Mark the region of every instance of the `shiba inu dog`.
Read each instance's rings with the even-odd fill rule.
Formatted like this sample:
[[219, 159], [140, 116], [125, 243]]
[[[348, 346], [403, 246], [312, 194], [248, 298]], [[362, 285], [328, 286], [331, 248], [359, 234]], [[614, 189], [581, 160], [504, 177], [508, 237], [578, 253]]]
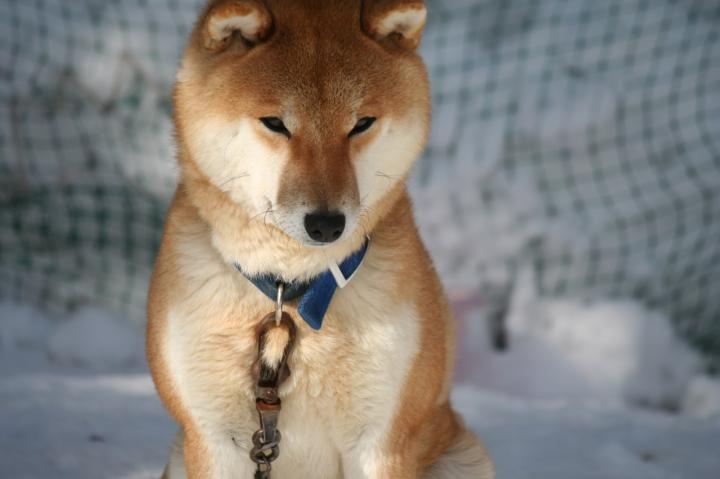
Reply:
[[290, 336], [275, 328], [258, 353], [258, 324], [278, 307], [271, 299], [278, 292], [294, 328], [293, 350], [286, 358], [289, 374], [278, 390], [282, 405], [277, 428], [282, 434], [279, 457], [271, 465], [272, 478], [468, 479], [494, 477], [493, 466], [483, 446], [463, 425], [450, 406], [448, 394], [453, 366], [454, 334], [452, 318], [439, 281], [417, 231], [404, 181], [427, 139], [430, 114], [429, 87], [425, 67], [416, 52], [427, 15], [422, 0], [210, 0], [191, 35], [178, 76], [174, 99], [180, 180], [167, 220], [149, 294], [146, 356], [161, 400], [180, 426], [164, 478], [250, 478], [259, 469], [250, 456], [258, 423], [257, 373], [252, 366], [278, 369]]

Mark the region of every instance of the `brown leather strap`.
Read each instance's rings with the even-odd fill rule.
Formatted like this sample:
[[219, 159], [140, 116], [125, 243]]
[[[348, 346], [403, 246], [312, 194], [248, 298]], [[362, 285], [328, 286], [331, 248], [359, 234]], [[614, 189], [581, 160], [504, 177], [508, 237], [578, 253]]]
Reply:
[[[281, 405], [281, 401], [279, 397], [279, 387], [290, 376], [290, 370], [287, 364], [288, 358], [294, 346], [296, 331], [295, 325], [289, 314], [282, 311], [279, 324], [274, 313], [267, 315], [260, 323], [257, 330], [258, 342], [258, 352], [256, 361], [252, 369], [255, 380], [256, 409], [258, 413], [260, 428], [252, 435], [253, 447], [250, 453], [251, 460], [257, 464], [255, 479], [270, 479], [271, 464], [279, 455], [279, 444], [281, 435], [277, 427]], [[276, 328], [281, 328], [287, 331], [288, 341], [284, 348], [281, 360], [275, 367], [268, 365], [263, 359], [267, 336], [268, 332]]]

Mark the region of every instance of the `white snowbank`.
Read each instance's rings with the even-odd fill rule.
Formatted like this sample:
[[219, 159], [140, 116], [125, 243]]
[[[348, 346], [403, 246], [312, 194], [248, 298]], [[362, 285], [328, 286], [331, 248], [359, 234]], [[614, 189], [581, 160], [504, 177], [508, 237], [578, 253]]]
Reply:
[[29, 306], [6, 303], [0, 303], [0, 352], [13, 351], [19, 349], [36, 349], [44, 347], [51, 323], [46, 320], [46, 315], [41, 314], [35, 309]]
[[[491, 348], [485, 323], [487, 313], [479, 301], [476, 307], [463, 312], [461, 323], [474, 323], [473, 332], [461, 336], [460, 363], [461, 379], [482, 388], [521, 398], [619, 406], [625, 404], [682, 412], [698, 416], [706, 416], [720, 409], [720, 383], [703, 376], [701, 359], [674, 334], [670, 321], [663, 315], [646, 309], [631, 300], [590, 302], [565, 299], [540, 299], [534, 294], [532, 276], [522, 273], [515, 289], [506, 323], [510, 341], [507, 352], [497, 352]], [[461, 328], [468, 329], [467, 324], [461, 324]]]
[[142, 347], [143, 342], [140, 330], [126, 319], [94, 307], [85, 307], [64, 318], [53, 318], [49, 315], [29, 306], [6, 303], [0, 303], [0, 350], [7, 351], [34, 349], [43, 351], [53, 363], [64, 365], [70, 365], [97, 370], [116, 369], [143, 364]]
[[693, 379], [683, 400], [682, 407], [682, 412], [689, 415], [700, 418], [708, 418], [714, 416], [720, 416], [720, 382], [703, 376], [700, 376]]

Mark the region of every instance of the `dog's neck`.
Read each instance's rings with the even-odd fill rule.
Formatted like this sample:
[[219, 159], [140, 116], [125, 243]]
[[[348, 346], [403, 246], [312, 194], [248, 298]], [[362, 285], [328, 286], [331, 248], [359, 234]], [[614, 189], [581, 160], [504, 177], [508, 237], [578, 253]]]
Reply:
[[[179, 188], [182, 194], [186, 194], [200, 217], [209, 226], [210, 238], [213, 246], [227, 265], [239, 265], [247, 275], [273, 274], [286, 281], [306, 281], [327, 270], [333, 262], [337, 264], [362, 247], [368, 235], [372, 234], [382, 218], [376, 215], [368, 217], [364, 224], [368, 229], [359, 228], [347, 238], [324, 247], [315, 247], [302, 245], [273, 226], [265, 223], [262, 218], [254, 218], [245, 210], [214, 185], [196, 168], [196, 167], [184, 168]], [[401, 197], [405, 196], [404, 186], [400, 183], [382, 202], [386, 204], [395, 203]], [[393, 209], [387, 207], [377, 209], [387, 211]]]

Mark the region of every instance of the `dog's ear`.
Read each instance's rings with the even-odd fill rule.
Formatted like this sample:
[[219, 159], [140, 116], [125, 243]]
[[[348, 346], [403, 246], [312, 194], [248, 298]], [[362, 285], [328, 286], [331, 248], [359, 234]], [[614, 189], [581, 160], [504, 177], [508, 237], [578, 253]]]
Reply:
[[241, 37], [246, 47], [250, 47], [266, 39], [271, 33], [273, 24], [271, 15], [263, 3], [257, 0], [227, 0], [212, 2], [203, 17], [201, 27], [203, 46], [210, 51], [217, 52], [224, 50], [230, 45], [234, 38]]
[[422, 0], [365, 0], [363, 10], [363, 27], [366, 33], [379, 42], [384, 43], [388, 42], [412, 50], [417, 48], [421, 39], [426, 20], [427, 10]]

